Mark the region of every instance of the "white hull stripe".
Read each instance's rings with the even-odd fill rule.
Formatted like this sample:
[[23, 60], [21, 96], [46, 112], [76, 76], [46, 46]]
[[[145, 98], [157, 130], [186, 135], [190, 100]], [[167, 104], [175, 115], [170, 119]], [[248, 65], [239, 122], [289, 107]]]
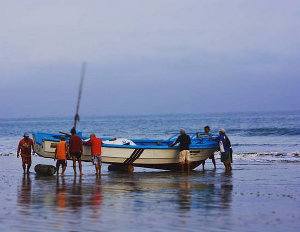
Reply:
[[130, 157], [125, 160], [124, 163], [125, 164], [130, 164], [134, 163], [134, 161], [138, 159], [142, 153], [143, 153], [144, 149], [135, 149]]

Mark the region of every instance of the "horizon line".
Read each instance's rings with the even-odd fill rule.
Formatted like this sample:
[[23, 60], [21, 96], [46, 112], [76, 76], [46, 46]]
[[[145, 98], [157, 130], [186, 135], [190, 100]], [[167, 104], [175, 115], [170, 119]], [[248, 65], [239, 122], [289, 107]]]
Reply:
[[[95, 115], [89, 114], [91, 115], [82, 115], [87, 118], [104, 117], [138, 117], [153, 116], [157, 116], [178, 115], [201, 115], [222, 114], [232, 114], [241, 113], [239, 114], [248, 113], [269, 113], [290, 112], [300, 112], [300, 109], [291, 110], [285, 109], [281, 109], [283, 110], [264, 110], [258, 111], [260, 110], [254, 111], [256, 110], [242, 111], [229, 111], [225, 112], [219, 111], [211, 112], [213, 111], [207, 112], [194, 112], [190, 113], [186, 112], [180, 112], [160, 113], [156, 113], [136, 114], [111, 114]], [[0, 117], [0, 120], [21, 119], [30, 119], [51, 118], [72, 118], [73, 120], [74, 115], [43, 115], [41, 116], [25, 116], [21, 117], [17, 116], [7, 117]]]

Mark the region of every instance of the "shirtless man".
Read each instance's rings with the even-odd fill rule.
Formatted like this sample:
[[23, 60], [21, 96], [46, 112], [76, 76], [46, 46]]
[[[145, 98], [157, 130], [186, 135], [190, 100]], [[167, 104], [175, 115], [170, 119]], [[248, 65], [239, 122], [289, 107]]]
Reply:
[[[23, 139], [20, 140], [18, 147], [17, 153], [17, 157], [18, 159], [21, 154], [22, 162], [23, 172], [29, 174], [29, 172], [31, 165], [31, 153], [34, 152], [33, 141], [29, 136], [29, 133], [25, 132], [27, 133], [24, 133]], [[27, 165], [27, 170], [26, 168]]]

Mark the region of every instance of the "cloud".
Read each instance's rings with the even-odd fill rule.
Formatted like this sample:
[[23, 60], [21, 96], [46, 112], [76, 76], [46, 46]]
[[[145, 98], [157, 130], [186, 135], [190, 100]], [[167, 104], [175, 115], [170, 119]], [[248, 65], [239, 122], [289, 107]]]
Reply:
[[[0, 2], [0, 67], [2, 72], [0, 79], [1, 115], [43, 115], [70, 114], [76, 94], [80, 65], [83, 60], [88, 62], [87, 82], [83, 110], [88, 114], [150, 113], [223, 111], [277, 109], [291, 109], [296, 107], [295, 98], [300, 95], [293, 92], [299, 81], [299, 70], [300, 27], [299, 1], [293, 1], [191, 1], [156, 0], [152, 1], [26, 1], [13, 1]], [[25, 94], [30, 100], [28, 104], [23, 104]], [[65, 107], [57, 107], [58, 101]], [[9, 103], [6, 99], [12, 99], [14, 104]]]

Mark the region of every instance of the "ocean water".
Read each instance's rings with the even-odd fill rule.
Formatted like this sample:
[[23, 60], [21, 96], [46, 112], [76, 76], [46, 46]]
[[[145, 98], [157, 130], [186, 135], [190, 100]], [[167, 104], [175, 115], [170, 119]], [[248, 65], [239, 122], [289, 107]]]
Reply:
[[[299, 231], [300, 225], [300, 112], [272, 112], [268, 113], [245, 113], [170, 115], [84, 117], [78, 126], [80, 130], [87, 134], [94, 132], [99, 135], [132, 138], [167, 138], [175, 135], [181, 127], [193, 134], [208, 124], [216, 133], [219, 128], [225, 128], [232, 142], [234, 151], [233, 173], [225, 173], [217, 154], [217, 169], [214, 171], [209, 160], [203, 172], [201, 167], [189, 174], [137, 168], [133, 174], [108, 173], [106, 164], [102, 168], [102, 174], [100, 178], [95, 177], [93, 165], [85, 162], [83, 166], [84, 175], [74, 177], [69, 161], [66, 176], [40, 177], [36, 176], [33, 171], [28, 175], [22, 175], [21, 161], [15, 155], [17, 143], [24, 131], [45, 131], [49, 132], [68, 131], [72, 125], [72, 118], [0, 119], [0, 231], [205, 231]], [[33, 166], [39, 163], [54, 164], [54, 160], [33, 156]]]
[[[196, 114], [182, 114], [158, 115], [136, 116], [116, 116], [94, 117], [85, 117], [80, 121], [78, 129], [87, 135], [93, 132], [100, 136], [109, 136], [131, 138], [168, 138], [177, 134], [180, 127], [187, 129], [185, 130], [192, 134], [198, 131], [203, 131], [204, 126], [209, 125], [214, 133], [218, 133], [219, 128], [225, 128], [230, 139], [233, 145], [236, 158], [253, 158], [275, 160], [298, 161], [300, 149], [300, 111], [288, 112], [283, 112], [251, 113]], [[17, 119], [4, 119], [0, 120], [0, 151], [3, 153], [14, 153], [17, 141], [22, 135], [24, 131], [34, 132], [41, 131], [56, 133], [59, 131], [69, 131], [72, 126], [72, 118], [36, 118], [32, 119], [22, 118]]]

